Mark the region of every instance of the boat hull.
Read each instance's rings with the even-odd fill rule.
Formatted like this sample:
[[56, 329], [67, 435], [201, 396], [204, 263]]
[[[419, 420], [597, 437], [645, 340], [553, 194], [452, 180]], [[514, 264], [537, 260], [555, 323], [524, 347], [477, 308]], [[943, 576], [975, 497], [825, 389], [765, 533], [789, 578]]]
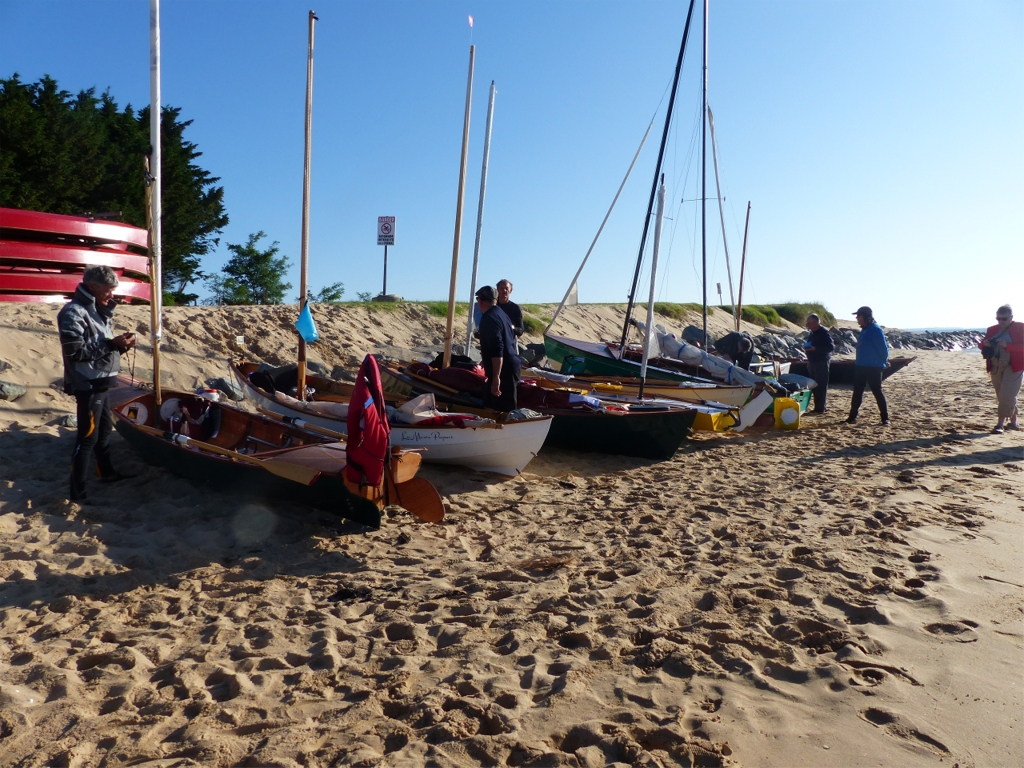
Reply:
[[689, 435], [697, 414], [695, 410], [664, 409], [647, 412], [632, 411], [623, 415], [596, 413], [568, 414], [562, 411], [554, 412], [552, 424], [545, 446], [581, 451], [613, 454], [658, 460], [670, 459]]
[[[855, 359], [837, 359], [833, 358], [830, 362], [829, 373], [829, 385], [853, 385], [854, 379]], [[916, 357], [896, 357], [889, 360], [890, 364], [883, 372], [883, 380], [888, 378], [911, 363]], [[803, 376], [809, 376], [807, 361], [791, 360], [791, 373]]]
[[[229, 457], [207, 453], [141, 430], [125, 414], [133, 403], [153, 398], [151, 393], [125, 401], [113, 411], [115, 429], [149, 463], [166, 468], [174, 474], [209, 485], [220, 491], [256, 498], [298, 502], [333, 513], [357, 523], [375, 528], [380, 528], [381, 514], [375, 503], [352, 494], [345, 485], [342, 473], [344, 465], [340, 462], [337, 474], [321, 472], [309, 486], [279, 476], [256, 464], [234, 460]], [[189, 397], [175, 392], [166, 392], [168, 396]]]
[[[423, 450], [424, 461], [429, 463], [464, 466], [474, 470], [492, 472], [512, 476], [518, 475], [542, 448], [551, 426], [550, 417], [520, 421], [507, 422], [503, 425], [459, 428], [453, 425], [426, 427], [391, 425], [391, 445], [410, 450]], [[253, 385], [249, 378], [235, 365], [232, 369], [239, 383], [260, 408], [282, 416], [300, 419], [319, 427], [347, 434], [346, 421], [297, 410], [278, 401]]]

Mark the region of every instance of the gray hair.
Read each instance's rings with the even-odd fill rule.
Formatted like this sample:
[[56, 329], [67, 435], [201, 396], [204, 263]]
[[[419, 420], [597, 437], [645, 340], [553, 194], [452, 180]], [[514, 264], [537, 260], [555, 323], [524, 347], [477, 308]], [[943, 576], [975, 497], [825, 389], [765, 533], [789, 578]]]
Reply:
[[109, 266], [101, 265], [94, 265], [86, 268], [83, 275], [83, 282], [107, 286], [110, 287], [115, 287], [119, 285], [119, 280], [117, 274]]
[[815, 313], [812, 313], [808, 314], [807, 319], [809, 321], [813, 319], [816, 322], [820, 322], [820, 320], [819, 316]]
[[997, 314], [1007, 314], [1013, 317], [1013, 311], [1010, 305], [1006, 304], [999, 307], [996, 311]]

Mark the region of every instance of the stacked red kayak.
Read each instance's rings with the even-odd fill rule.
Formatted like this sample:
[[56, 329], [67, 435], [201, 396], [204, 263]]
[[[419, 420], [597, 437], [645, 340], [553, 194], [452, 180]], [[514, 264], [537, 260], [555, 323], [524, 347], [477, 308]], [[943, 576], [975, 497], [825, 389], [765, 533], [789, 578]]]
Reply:
[[70, 299], [80, 282], [85, 268], [94, 265], [107, 265], [116, 272], [120, 280], [114, 296], [131, 303], [148, 303], [151, 295], [149, 278], [148, 236], [145, 229], [95, 218], [46, 213], [0, 207], [0, 301], [27, 301], [62, 302]]

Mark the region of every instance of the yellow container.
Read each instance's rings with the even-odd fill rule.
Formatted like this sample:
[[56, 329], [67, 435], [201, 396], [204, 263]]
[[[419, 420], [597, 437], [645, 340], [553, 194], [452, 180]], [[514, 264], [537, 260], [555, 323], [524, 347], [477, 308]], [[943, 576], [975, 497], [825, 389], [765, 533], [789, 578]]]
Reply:
[[779, 397], [774, 400], [774, 405], [775, 427], [781, 429], [798, 429], [800, 425], [800, 407], [798, 402], [792, 398], [784, 397]]
[[723, 432], [728, 430], [737, 424], [738, 420], [732, 411], [724, 411], [726, 412], [710, 413], [698, 412], [695, 419], [692, 429], [700, 431], [706, 431]]

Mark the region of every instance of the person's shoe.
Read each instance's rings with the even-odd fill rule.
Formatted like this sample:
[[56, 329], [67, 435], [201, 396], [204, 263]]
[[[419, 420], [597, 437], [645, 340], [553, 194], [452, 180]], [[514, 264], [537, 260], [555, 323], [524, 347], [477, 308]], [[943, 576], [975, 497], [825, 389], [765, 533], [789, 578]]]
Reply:
[[1005, 425], [1005, 429], [1011, 431], [1020, 431], [1020, 426], [1016, 423], [1010, 423]]
[[89, 498], [87, 493], [83, 491], [84, 492], [78, 493], [71, 493], [68, 498], [72, 502], [79, 504], [89, 504]]
[[855, 424], [857, 420], [857, 416], [849, 416], [845, 421], [846, 424]]
[[890, 419], [886, 418], [881, 421], [881, 425], [884, 426], [889, 426], [892, 424], [891, 423]]
[[136, 475], [119, 472], [116, 472], [108, 476], [99, 478], [102, 483], [114, 483], [119, 481], [136, 477]]
[[1003, 434], [1004, 432], [1004, 427], [1001, 425], [998, 425], [992, 429], [992, 434]]

